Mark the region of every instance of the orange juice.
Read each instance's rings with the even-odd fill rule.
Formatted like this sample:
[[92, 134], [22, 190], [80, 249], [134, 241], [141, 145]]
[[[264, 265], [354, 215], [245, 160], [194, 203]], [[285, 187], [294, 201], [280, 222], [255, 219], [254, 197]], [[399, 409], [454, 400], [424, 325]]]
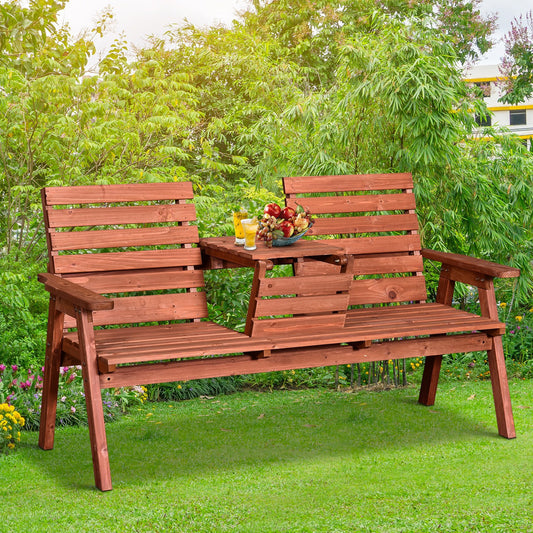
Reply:
[[256, 235], [258, 228], [258, 223], [257, 219], [244, 219], [241, 223], [244, 230], [244, 234], [245, 240], [244, 248], [248, 250], [252, 250], [256, 249]]
[[245, 237], [244, 230], [241, 223], [242, 220], [248, 218], [248, 213], [242, 209], [241, 211], [233, 212], [233, 218], [235, 233], [235, 244], [240, 246], [244, 245], [245, 240], [244, 239]]

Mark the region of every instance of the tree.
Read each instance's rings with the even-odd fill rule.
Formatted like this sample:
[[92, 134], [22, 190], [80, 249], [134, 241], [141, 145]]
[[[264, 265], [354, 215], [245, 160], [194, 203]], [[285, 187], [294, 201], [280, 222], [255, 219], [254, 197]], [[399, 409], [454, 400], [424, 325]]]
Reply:
[[505, 92], [500, 101], [511, 104], [518, 104], [529, 98], [533, 95], [533, 12], [531, 11], [524, 17], [515, 18], [511, 25], [511, 29], [504, 38], [505, 50], [505, 54], [500, 68], [500, 72], [504, 78], [500, 83], [501, 87]]

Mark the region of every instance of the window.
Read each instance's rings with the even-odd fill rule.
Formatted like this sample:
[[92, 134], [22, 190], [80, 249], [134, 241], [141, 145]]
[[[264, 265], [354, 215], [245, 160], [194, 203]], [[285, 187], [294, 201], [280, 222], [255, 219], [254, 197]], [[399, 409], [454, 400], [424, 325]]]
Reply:
[[510, 113], [510, 124], [511, 126], [522, 125], [526, 125], [526, 112], [525, 108], [520, 110], [512, 110], [508, 113]]
[[481, 127], [490, 127], [492, 123], [491, 117], [490, 113], [485, 115], [476, 115], [475, 118], [475, 122]]

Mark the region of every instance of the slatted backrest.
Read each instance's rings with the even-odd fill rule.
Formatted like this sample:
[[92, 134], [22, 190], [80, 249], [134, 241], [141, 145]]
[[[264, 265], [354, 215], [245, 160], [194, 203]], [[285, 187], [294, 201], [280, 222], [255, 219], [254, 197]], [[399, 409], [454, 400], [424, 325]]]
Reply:
[[[188, 224], [196, 219], [191, 182], [177, 183], [161, 183], [51, 187], [42, 189], [42, 197], [49, 255], [49, 271], [114, 299], [114, 309], [110, 311], [96, 311], [94, 317], [95, 325], [103, 325], [203, 318], [207, 316], [206, 293], [196, 290], [204, 285], [197, 226]], [[65, 325], [70, 328], [76, 324], [68, 318]]]
[[252, 336], [287, 336], [295, 333], [304, 334], [310, 331], [316, 332], [342, 328], [345, 322], [352, 276], [346, 272], [289, 277], [268, 276], [264, 265], [256, 265], [252, 292], [254, 296], [250, 304], [245, 333]]
[[[297, 203], [309, 208], [316, 222], [306, 235], [329, 239], [334, 239], [336, 244], [344, 246], [345, 252], [354, 256], [353, 269], [354, 278], [350, 291], [350, 305], [382, 304], [425, 300], [426, 292], [417, 215], [412, 176], [407, 173], [381, 174], [299, 177], [288, 177], [283, 180], [287, 205], [294, 207]], [[307, 263], [301, 273], [310, 274], [324, 269], [320, 263]]]

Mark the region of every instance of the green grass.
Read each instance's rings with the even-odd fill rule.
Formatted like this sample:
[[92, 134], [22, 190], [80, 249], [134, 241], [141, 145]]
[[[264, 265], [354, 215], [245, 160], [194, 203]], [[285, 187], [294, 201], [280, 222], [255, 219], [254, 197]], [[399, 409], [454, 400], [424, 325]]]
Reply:
[[389, 532], [463, 531], [510, 532], [533, 531], [533, 382], [512, 380], [511, 388], [518, 438], [511, 441], [498, 437], [489, 382], [443, 382], [434, 407], [418, 406], [416, 388], [352, 393], [319, 390], [240, 393], [228, 396], [174, 403], [152, 404], [107, 427], [114, 491], [101, 493], [94, 488], [87, 427], [58, 429], [55, 449], [46, 453], [37, 447], [37, 434], [25, 432], [22, 444], [14, 454], [0, 459], [0, 482], [4, 516], [0, 531], [129, 532], [345, 532], [366, 531]]

